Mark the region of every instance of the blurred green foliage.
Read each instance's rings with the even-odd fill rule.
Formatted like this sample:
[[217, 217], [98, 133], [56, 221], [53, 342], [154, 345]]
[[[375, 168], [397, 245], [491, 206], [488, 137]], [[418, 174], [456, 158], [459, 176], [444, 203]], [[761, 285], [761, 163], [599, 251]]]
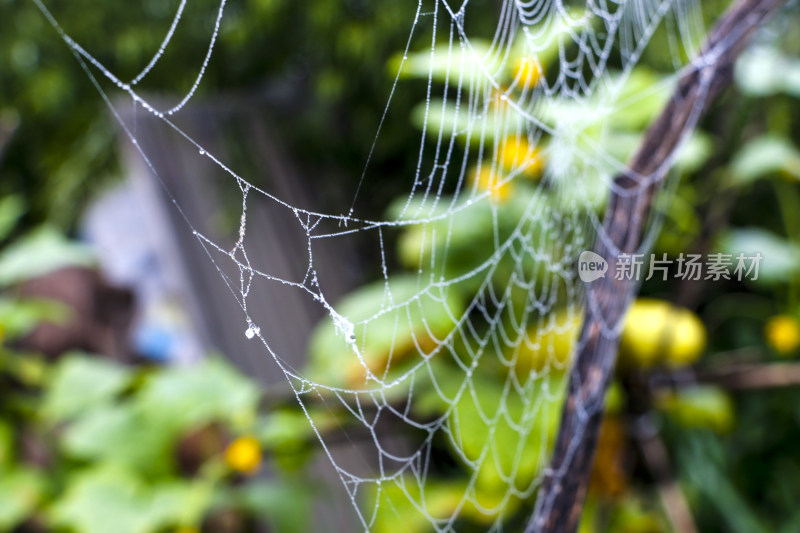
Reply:
[[[313, 0], [301, 3], [290, 0], [250, 0], [226, 3], [217, 44], [194, 99], [200, 101], [245, 93], [266, 105], [258, 110], [269, 113], [291, 156], [307, 173], [327, 176], [319, 184], [324, 194], [345, 194], [345, 201], [354, 189], [378, 128], [379, 110], [384, 108], [393, 80], [385, 75], [385, 60], [406, 44], [417, 5], [387, 0]], [[115, 127], [97, 92], [60, 37], [30, 0], [1, 0], [0, 5], [4, 26], [0, 39], [0, 127], [14, 131], [0, 167], [0, 194], [19, 193], [29, 199], [29, 222], [47, 221], [69, 229], [92, 194], [121, 173], [115, 152]], [[156, 53], [179, 7], [179, 0], [165, 1], [149, 0], [140, 4], [97, 2], [90, 0], [56, 0], [44, 2], [66, 32], [119, 78], [129, 83], [140, 73]], [[136, 88], [148, 99], [174, 104], [189, 90], [197, 75], [211, 37], [219, 1], [201, 0], [187, 3], [180, 24], [159, 62]], [[417, 141], [416, 131], [400, 127], [385, 130], [373, 156], [372, 168], [376, 175], [399, 175], [414, 168], [404, 149]], [[402, 118], [425, 92], [422, 82], [394, 101], [391, 114]], [[397, 189], [378, 179], [373, 209], [383, 205]], [[131, 103], [98, 72], [92, 71], [116, 103]], [[477, 9], [489, 4], [489, 0], [474, 1]]]
[[[308, 531], [311, 494], [299, 470], [314, 456], [316, 437], [302, 411], [284, 406], [260, 415], [255, 386], [217, 358], [189, 368], [129, 368], [87, 354], [66, 354], [53, 363], [8, 346], [40, 322], [63, 320], [65, 310], [50, 302], [19, 300], [7, 288], [31, 275], [88, 259], [81, 247], [65, 243], [51, 227], [22, 231], [45, 220], [62, 229], [70, 227], [90, 195], [120, 172], [114, 156], [114, 127], [77, 62], [31, 1], [0, 0], [4, 26], [0, 43], [0, 131], [13, 131], [0, 168], [0, 283], [7, 290], [0, 299], [0, 325], [4, 333], [0, 359], [0, 530], [36, 526], [88, 533], [205, 528], [222, 512], [270, 521], [277, 531]], [[713, 109], [681, 152], [676, 190], [662, 199], [663, 226], [654, 248], [656, 253], [761, 251], [765, 258], [758, 281], [686, 287], [675, 281], [645, 283], [643, 293], [682, 303], [704, 319], [710, 342], [699, 367], [737, 362], [737, 349], [756, 348], [758, 364], [797, 354], [762, 331], [770, 316], [781, 314], [800, 322], [800, 190], [799, 34], [785, 30], [781, 42], [761, 42], [736, 65], [736, 85]], [[199, 88], [198, 101], [228, 90], [254, 93], [273, 104], [276, 124], [293, 156], [324, 176], [333, 194], [352, 191], [370, 147], [392, 80], [386, 73], [386, 58], [403, 50], [416, 5], [392, 1], [250, 0], [228, 5], [213, 61]], [[628, 422], [645, 412], [657, 421], [701, 531], [796, 531], [800, 524], [797, 390], [734, 392], [706, 386], [640, 399], [622, 372], [609, 401], [609, 420], [618, 421], [604, 450], [634, 456]], [[417, 272], [446, 249], [454, 259], [440, 275], [447, 279], [465, 276], [444, 298], [425, 297], [417, 317], [396, 306], [357, 334], [368, 339], [364, 362], [353, 365], [352, 351], [330, 325], [321, 326], [311, 346], [310, 374], [323, 374], [343, 386], [405, 370], [433, 347], [426, 328], [437, 338], [447, 335], [481, 286], [469, 274], [492, 254], [494, 242], [510, 233], [531, 197], [541, 197], [541, 208], [560, 212], [587, 202], [570, 195], [605, 189], [606, 168], [581, 187], [550, 187], [537, 176], [515, 178], [512, 195], [497, 177], [472, 183], [491, 193], [456, 215], [450, 242], [441, 241], [445, 222], [431, 222], [427, 236], [414, 223], [397, 233], [398, 264]], [[513, 365], [485, 359], [474, 371], [475, 395], [464, 395], [448, 414], [460, 445], [438, 445], [448, 472], [433, 469], [424, 496], [410, 483], [405, 489], [434, 516], [449, 516], [467, 487], [468, 471], [456, 457], [472, 457], [487, 446], [499, 453], [479, 472], [473, 501], [501, 508], [519, 527], [531, 503], [501, 498], [508, 490], [500, 475], [517, 461], [523, 466], [510, 480], [523, 485], [539, 473], [556, 429], [565, 359], [553, 352], [532, 351], [523, 372], [549, 369], [552, 390], [526, 389], [522, 398], [507, 397], [503, 386]], [[140, 6], [72, 0], [47, 3], [68, 33], [124, 80], [134, 78], [158, 48], [179, 2], [146, 1]], [[594, 473], [605, 481], [587, 502], [583, 531], [669, 531], [652, 478], [640, 467], [621, 480], [617, 471]], [[165, 56], [140, 88], [162, 101], [187, 91], [195, 77], [184, 65], [200, 63], [211, 33], [217, 2], [192, 2]], [[585, 125], [585, 138], [606, 140], [603, 149], [624, 160], [670, 93], [655, 91], [635, 105]], [[442, 416], [449, 409], [433, 383], [464, 384], [467, 347], [455, 345], [451, 360], [434, 362], [431, 380], [418, 382], [411, 409], [422, 416]], [[243, 481], [224, 464], [225, 443], [246, 434], [255, 434], [282, 474], [271, 480]], [[416, 162], [406, 154], [420, 135], [411, 127], [384, 129], [372, 162], [377, 175], [409, 176]], [[402, 74], [403, 90], [390, 111], [420, 128], [430, 52], [412, 52]], [[380, 504], [375, 531], [394, 531], [399, 520], [411, 531], [427, 531], [431, 526], [398, 485], [364, 497]], [[635, 94], [657, 83], [675, 60], [659, 31], [622, 94]], [[513, 424], [528, 416], [522, 404], [547, 393], [549, 399], [535, 418], [537, 439], [525, 440], [506, 423], [491, 433], [476, 412], [497, 412], [502, 397]], [[512, 295], [510, 314], [519, 313], [534, 332], [543, 323], [560, 325], [545, 346], [569, 346], [576, 310], [558, 309], [568, 316], [524, 314], [528, 295]], [[489, 282], [502, 289], [515, 269], [552, 284], [562, 255], [554, 245], [550, 256], [521, 265], [499, 263]], [[385, 312], [383, 285], [366, 285], [342, 302], [341, 311], [354, 322]], [[434, 100], [429, 128], [442, 133], [465, 129], [451, 108]], [[180, 459], [183, 446], [196, 439], [212, 441], [211, 452], [187, 469]], [[468, 505], [461, 510], [464, 530], [483, 530], [494, 517]], [[348, 417], [310, 409], [318, 431], [335, 432]], [[393, 292], [406, 300], [414, 297], [417, 275], [392, 277]], [[378, 184], [370, 199], [379, 210], [389, 203], [397, 187]], [[572, 101], [550, 105], [552, 121], [582, 112]], [[387, 216], [413, 223], [416, 209], [393, 204]], [[548, 231], [534, 225], [526, 230], [547, 249]], [[779, 22], [777, 31], [798, 26], [796, 9]], [[725, 5], [709, 1], [703, 8], [710, 21]], [[551, 49], [537, 59], [549, 70], [554, 57]], [[495, 359], [509, 363], [523, 355], [499, 353]], [[444, 83], [441, 65], [434, 65], [434, 81]], [[491, 18], [470, 22], [490, 31]], [[495, 211], [500, 235], [489, 233]], [[522, 173], [518, 158], [505, 171]], [[477, 10], [491, 7], [487, 1], [470, 3]], [[602, 210], [602, 196], [597, 201], [587, 209]], [[30, 454], [33, 442], [45, 455]], [[391, 346], [400, 357], [389, 361]]]
[[[304, 440], [308, 423], [304, 417], [280, 425], [258, 416], [259, 388], [215, 357], [189, 367], [166, 369], [122, 366], [101, 357], [71, 352], [51, 364], [35, 354], [18, 352], [4, 346], [0, 351], [0, 380], [4, 389], [0, 413], [0, 531], [17, 531], [16, 527], [88, 533], [132, 532], [147, 533], [182, 527], [184, 531], [250, 531], [244, 525], [232, 530], [213, 526], [215, 517], [231, 512], [241, 522], [260, 520], [271, 523], [276, 531], [308, 531], [311, 496], [307, 483], [294, 467], [275, 477], [245, 480], [226, 462], [223, 451], [238, 435], [255, 434], [270, 437], [279, 426], [290, 441]], [[277, 445], [270, 439], [261, 442], [266, 452]]]
[[[31, 230], [0, 250], [0, 384], [0, 531], [66, 531], [86, 533], [136, 533], [216, 531], [253, 532], [259, 522], [269, 523], [273, 531], [307, 531], [311, 524], [309, 511], [314, 494], [299, 468], [303, 463], [294, 459], [311, 437], [307, 418], [293, 411], [282, 417], [279, 411], [264, 416], [258, 412], [262, 396], [258, 386], [216, 356], [186, 367], [126, 366], [96, 354], [65, 353], [52, 360], [19, 348], [17, 342], [43, 323], [66, 324], [73, 310], [58, 302], [17, 296], [18, 284], [60, 268], [94, 263], [86, 249], [46, 228]], [[268, 453], [278, 470], [271, 478], [251, 477], [259, 463], [242, 470], [242, 461], [230, 458], [235, 442], [256, 436], [256, 459]], [[10, 202], [0, 204], [0, 219], [9, 220], [0, 239], [12, 233], [20, 211]], [[24, 272], [18, 265], [36, 266]]]
[[[535, 338], [544, 353], [529, 354], [536, 362], [520, 371], [521, 352], [480, 358], [478, 367], [470, 367], [472, 352], [496, 347], [471, 346], [456, 333], [450, 349], [436, 352], [425, 331], [406, 320], [407, 307], [418, 309], [414, 289], [388, 301], [386, 284], [379, 282], [358, 289], [341, 303], [342, 314], [356, 324], [355, 337], [365, 360], [358, 361], [334, 324], [321, 324], [310, 345], [312, 359], [309, 371], [333, 380], [332, 386], [371, 388], [427, 363], [429, 378], [415, 379], [410, 412], [431, 418], [446, 416], [454, 437], [433, 447], [449, 459], [430, 468], [424, 491], [409, 477], [386, 483], [363, 506], [376, 511], [375, 531], [391, 531], [401, 521], [412, 532], [432, 529], [420, 506], [433, 518], [446, 518], [459, 509], [458, 531], [482, 530], [499, 515], [512, 530], [529, 515], [531, 502], [508, 497], [510, 487], [524, 488], [539, 473], [555, 436], [562, 393], [561, 377], [574, 335], [558, 302], [554, 311], [524, 313], [528, 295], [512, 296], [498, 323], [484, 324], [513, 337], [521, 322], [535, 331], [544, 324], [562, 324], [550, 338]], [[657, 207], [664, 217], [653, 252], [675, 258], [682, 253], [762, 253], [764, 260], [757, 280], [688, 287], [677, 281], [644, 283], [643, 293], [689, 307], [710, 329], [706, 356], [693, 366], [700, 369], [737, 364], [736, 350], [753, 349], [761, 354], [756, 361], [767, 365], [777, 356], [794, 357], [800, 345], [800, 308], [797, 303], [799, 218], [798, 131], [800, 80], [795, 74], [800, 43], [789, 39], [782, 48], [762, 43], [745, 54], [737, 66], [736, 82], [682, 147], [674, 169], [676, 189], [661, 196]], [[684, 373], [697, 356], [671, 359], [666, 350], [654, 367], [630, 366], [619, 369], [598, 454], [581, 531], [644, 532], [673, 530], [648, 467], [635, 451], [638, 419], [645, 417], [661, 427], [682, 486], [701, 531], [791, 531], [799, 522], [793, 503], [800, 495], [800, 486], [783, 472], [780, 490], [770, 491], [769, 475], [749, 475], [763, 453], [765, 463], [797, 473], [800, 457], [785, 438], [794, 433], [796, 408], [778, 409], [779, 436], [765, 438], [768, 405], [760, 393], [727, 391], [724, 386], [710, 385], [642, 392], [633, 377], [640, 373]], [[400, 197], [385, 216], [402, 224], [397, 241], [398, 262], [416, 275], [390, 275], [388, 287], [420, 280], [458, 280], [445, 295], [422, 293], [421, 298], [436, 297], [442, 309], [426, 309], [425, 316], [459, 316], [464, 304], [489, 287], [502, 295], [514, 275], [556, 287], [563, 241], [546, 243], [551, 234], [530, 224], [521, 231], [548, 255], [532, 259], [501, 259], [484, 282], [485, 266], [524, 217], [533, 200], [536, 211], [561, 213], [565, 219], [577, 209], [603, 211], [603, 192], [615, 169], [596, 166], [584, 172], [581, 186], [556, 187], [546, 169], [563, 153], [545, 151], [550, 139], [544, 136], [534, 150], [518, 140], [494, 138], [499, 154], [487, 154], [483, 163], [493, 174], [473, 170], [468, 184], [487, 194], [444, 217], [452, 197], [438, 198], [438, 211]], [[629, 159], [647, 125], [662, 109], [671, 90], [656, 69], [672, 66], [668, 50], [662, 49], [663, 58], [651, 50], [629, 76], [619, 99], [636, 103], [582, 123], [582, 134], [622, 161]], [[432, 134], [456, 135], [463, 145], [492, 137], [494, 119], [507, 116], [500, 98], [485, 110], [489, 128], [468, 123], [466, 113], [435, 99], [417, 104], [410, 116], [413, 125]], [[401, 75], [454, 83], [476, 65], [463, 57], [431, 65], [429, 50], [408, 56]], [[554, 99], [545, 105], [546, 120], [555, 122], [581, 116], [584, 103]], [[631, 324], [652, 337], [673, 336], [674, 306], [665, 305], [663, 323]], [[539, 397], [533, 432], [521, 437], [516, 428]], [[769, 202], [753, 203], [753, 189], [774, 189]], [[557, 67], [547, 49], [538, 58], [545, 73]], [[775, 313], [788, 313], [787, 319], [763, 333], [764, 325]], [[551, 180], [521, 175], [531, 162]], [[543, 390], [528, 387], [527, 375], [544, 369], [546, 376], [533, 379]], [[385, 391], [392, 398], [406, 398], [407, 390], [394, 385]], [[515, 373], [527, 397], [517, 397], [509, 373]], [[455, 330], [453, 323], [431, 336], [440, 340]], [[773, 400], [795, 395], [789, 390], [772, 392]], [[477, 461], [488, 448], [478, 473], [466, 461]], [[510, 70], [498, 78], [508, 83], [518, 74]], [[616, 467], [618, 461], [637, 464], [636, 469]], [[471, 42], [478, 51], [489, 46], [478, 39]], [[469, 382], [469, 393], [458, 395], [464, 383]], [[390, 62], [390, 70], [401, 64], [398, 56]], [[391, 327], [398, 322], [409, 326], [401, 331]], [[769, 498], [758, 497], [758, 490], [769, 490]], [[556, 302], [569, 300], [557, 290]], [[514, 50], [508, 65], [518, 65]], [[648, 98], [629, 98], [646, 91]], [[799, 20], [795, 9], [788, 20]]]

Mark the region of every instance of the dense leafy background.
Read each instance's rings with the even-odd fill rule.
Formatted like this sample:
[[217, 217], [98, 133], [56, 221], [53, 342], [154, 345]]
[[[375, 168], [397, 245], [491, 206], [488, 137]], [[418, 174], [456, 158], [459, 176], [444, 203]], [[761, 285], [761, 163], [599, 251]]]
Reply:
[[[305, 531], [312, 492], [302, 470], [316, 450], [305, 416], [291, 405], [259, 410], [260, 391], [216, 356], [193, 368], [125, 366], [88, 354], [68, 353], [53, 361], [13, 348], [15, 341], [40, 322], [64, 320], [68, 311], [51, 302], [19, 300], [13, 288], [28, 277], [67, 264], [92, 264], [84, 249], [39, 226], [44, 221], [69, 233], [89, 199], [122, 174], [115, 153], [115, 128], [96, 93], [65, 46], [31, 2], [0, 0], [0, 130], [11, 133], [0, 166], [0, 286], [0, 327], [3, 338], [0, 361], [0, 530], [104, 532], [181, 530], [250, 531], [257, 520], [267, 520], [277, 531]], [[765, 258], [759, 282], [688, 283], [652, 281], [641, 289], [645, 295], [688, 309], [703, 322], [708, 341], [702, 357], [691, 366], [699, 371], [746, 363], [762, 368], [780, 363], [779, 371], [791, 374], [800, 343], [800, 151], [800, 35], [791, 31], [800, 21], [792, 9], [772, 26], [781, 39], [761, 38], [737, 66], [736, 84], [711, 110], [678, 170], [681, 175], [675, 194], [663, 202], [664, 228], [654, 248], [657, 253], [760, 250]], [[797, 387], [715, 386], [654, 389], [641, 383], [675, 379], [676, 370], [665, 352], [646, 364], [635, 352], [622, 356], [585, 520], [586, 531], [669, 531], [671, 526], [658, 497], [661, 486], [638, 445], [643, 421], [657, 429], [700, 531], [796, 531], [800, 524], [799, 404]], [[252, 0], [229, 5], [214, 57], [197, 99], [242, 92], [266, 101], [291, 157], [305, 170], [324, 176], [319, 185], [334, 194], [353, 190], [392, 82], [386, 64], [403, 48], [416, 6], [404, 2]], [[47, 3], [74, 38], [122, 77], [133, 77], [158, 46], [178, 2], [106, 3], [77, 0]], [[191, 2], [186, 22], [144, 88], [155, 97], [167, 98], [188, 88], [192, 75], [176, 82], [171, 73], [202, 58], [213, 23], [214, 1]], [[406, 176], [416, 162], [405, 155], [418, 143], [413, 110], [424, 98], [425, 81], [411, 79], [392, 108], [397, 117], [410, 116], [411, 124], [393, 120], [378, 144], [373, 170], [388, 176]], [[465, 269], [493, 245], [484, 223], [487, 205], [480, 206], [459, 225], [450, 248], [463, 259], [454, 268]], [[250, 478], [225, 456], [233, 441], [254, 437], [279, 474], [268, 481]], [[348, 350], [333, 350], [323, 326], [308, 371], [332, 373], [345, 384], [361, 367], [347, 368]], [[445, 445], [438, 451], [447, 480], [432, 485], [430, 492], [444, 507], [462, 488], [465, 476]], [[658, 33], [633, 80], [648, 85], [673, 66]], [[613, 123], [619, 138], [635, 139], [660, 107], [649, 101]], [[467, 283], [453, 291], [453, 302], [427, 302], [426, 315], [443, 317], [436, 328], [452, 328], [438, 304], [457, 314], [476, 289]], [[397, 237], [399, 265], [414, 268], [421, 252], [412, 229]], [[365, 285], [341, 305], [355, 315], [373, 313], [375, 286]], [[384, 493], [412, 530], [425, 531], [427, 526], [401, 494]], [[375, 366], [380, 366], [397, 333], [373, 323]], [[374, 185], [371, 208], [380, 214], [401, 188], [387, 180]], [[481, 404], [497, 402], [497, 369], [487, 368], [480, 379]], [[463, 427], [466, 454], [485, 445], [485, 427]], [[434, 414], [444, 408], [422, 385], [413, 409]], [[319, 427], [332, 431], [340, 425], [335, 413], [311, 411]], [[463, 527], [480, 529], [485, 516], [465, 508]], [[518, 203], [510, 200], [501, 210], [501, 224], [516, 219]], [[523, 198], [541, 184], [534, 179], [520, 182], [514, 197]], [[722, 1], [703, 3], [709, 21], [725, 6]], [[456, 408], [467, 421], [477, 405], [467, 400]], [[511, 502], [518, 524], [528, 510], [524, 502]], [[380, 517], [375, 527], [390, 532], [397, 519]], [[529, 477], [542, 466], [529, 460], [520, 476]], [[489, 1], [470, 3], [474, 10], [493, 9]], [[496, 472], [486, 471], [481, 478], [489, 486]], [[400, 276], [393, 281], [401, 292], [408, 279]], [[402, 338], [415, 334], [413, 319]], [[443, 364], [436, 372], [454, 372]]]

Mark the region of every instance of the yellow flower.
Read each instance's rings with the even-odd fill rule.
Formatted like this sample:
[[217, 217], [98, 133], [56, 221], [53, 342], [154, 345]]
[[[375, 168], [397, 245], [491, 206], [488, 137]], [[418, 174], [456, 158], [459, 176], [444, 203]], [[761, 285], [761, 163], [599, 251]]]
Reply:
[[532, 88], [540, 81], [544, 73], [544, 69], [536, 57], [523, 56], [517, 60], [514, 66], [513, 75], [514, 79], [517, 80], [521, 88]]
[[795, 317], [788, 315], [776, 315], [769, 319], [764, 329], [764, 333], [768, 344], [773, 348], [781, 355], [789, 355], [796, 351], [800, 343], [800, 321]]
[[227, 466], [231, 469], [238, 472], [246, 474], [252, 474], [256, 472], [260, 466], [262, 458], [261, 447], [258, 441], [253, 437], [248, 436], [235, 439], [227, 448], [224, 456]]
[[513, 186], [511, 182], [499, 174], [496, 169], [492, 169], [491, 166], [485, 165], [479, 170], [475, 169], [470, 173], [470, 183], [477, 183], [478, 189], [490, 191], [490, 197], [493, 202], [497, 204], [506, 202], [513, 191]]
[[541, 151], [538, 147], [530, 145], [525, 137], [509, 136], [503, 141], [500, 153], [500, 161], [502, 166], [509, 171], [519, 170], [522, 175], [532, 179], [537, 179], [541, 176], [543, 168], [543, 159]]

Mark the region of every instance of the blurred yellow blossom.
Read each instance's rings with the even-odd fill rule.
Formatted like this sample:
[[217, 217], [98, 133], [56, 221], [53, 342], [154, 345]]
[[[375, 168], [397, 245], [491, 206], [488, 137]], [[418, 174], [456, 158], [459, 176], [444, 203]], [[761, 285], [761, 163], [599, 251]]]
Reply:
[[528, 88], [534, 87], [541, 79], [544, 72], [543, 67], [536, 57], [523, 56], [517, 60], [514, 65], [513, 76], [518, 82], [521, 87]]
[[470, 174], [470, 182], [477, 184], [478, 189], [490, 191], [490, 198], [495, 203], [503, 203], [507, 201], [513, 190], [513, 186], [511, 181], [502, 176], [498, 171], [487, 165], [478, 170], [476, 167]]
[[518, 170], [523, 175], [532, 179], [537, 179], [541, 176], [543, 168], [543, 158], [540, 149], [535, 146], [531, 146], [525, 137], [513, 136], [509, 136], [503, 141], [500, 153], [500, 161], [503, 167], [508, 170]]
[[225, 452], [225, 461], [229, 468], [235, 471], [246, 474], [251, 474], [257, 471], [260, 466], [262, 459], [262, 455], [260, 443], [253, 437], [248, 436], [235, 439], [227, 448]]
[[795, 352], [800, 344], [800, 322], [796, 317], [788, 315], [776, 315], [769, 319], [765, 325], [764, 332], [767, 343], [781, 355], [789, 355]]

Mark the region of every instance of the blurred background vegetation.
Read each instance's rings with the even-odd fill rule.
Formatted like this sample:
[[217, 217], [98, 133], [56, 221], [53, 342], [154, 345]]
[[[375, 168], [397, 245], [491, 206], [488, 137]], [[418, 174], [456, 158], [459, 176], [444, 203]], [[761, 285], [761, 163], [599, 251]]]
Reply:
[[[133, 306], [124, 288], [110, 287], [96, 272], [96, 253], [76, 240], [79, 220], [92, 199], [125, 176], [117, 151], [118, 131], [94, 88], [32, 1], [0, 0], [0, 197], [0, 531], [71, 531], [79, 533], [309, 531], [314, 502], [326, 490], [307, 474], [318, 448], [305, 416], [292, 402], [278, 401], [216, 353], [191, 366], [159, 365], [121, 348]], [[764, 259], [757, 282], [648, 281], [626, 322], [618, 375], [611, 392], [583, 526], [586, 531], [644, 532], [671, 531], [793, 532], [800, 528], [800, 388], [800, 203], [800, 34], [791, 31], [800, 21], [794, 6], [760, 37], [737, 65], [736, 82], [703, 121], [677, 171], [681, 180], [660, 207], [665, 215], [654, 253], [762, 252]], [[315, 195], [346, 205], [356, 187], [393, 79], [392, 68], [404, 48], [417, 5], [397, 1], [249, 0], [227, 6], [218, 46], [197, 98], [244, 94], [264, 103], [290, 157], [305, 175], [315, 176]], [[133, 78], [157, 49], [178, 3], [147, 0], [133, 10], [126, 4], [71, 0], [46, 4], [70, 35], [123, 79]], [[391, 113], [412, 120], [387, 123], [372, 159], [371, 173], [388, 178], [369, 182], [364, 209], [381, 216], [414, 173], [420, 126], [414, 111], [424, 99], [427, 82], [410, 71]], [[519, 217], [519, 201], [533, 194], [547, 161], [542, 160], [509, 191], [477, 173], [472, 178], [493, 194], [461, 223], [449, 250], [464, 259], [454, 268], [469, 271], [476, 246], [487, 252], [493, 241], [485, 216], [491, 202], [501, 206], [501, 230]], [[201, 0], [187, 4], [184, 24], [142, 89], [157, 99], [173, 96], [161, 89], [172, 71], [202, 61], [218, 4]], [[351, 354], [321, 325], [310, 347], [309, 374], [325, 373], [347, 384], [361, 369], [346, 366]], [[384, 493], [393, 514], [377, 517], [375, 531], [427, 531], [430, 526], [400, 494]], [[672, 58], [657, 34], [632, 79], [632, 90], [654, 84], [672, 68]], [[443, 466], [429, 491], [446, 514], [448, 497], [467, 478], [452, 449], [438, 449]], [[415, 271], [424, 250], [411, 227], [391, 238], [398, 250], [396, 268]], [[634, 140], [660, 108], [650, 100], [635, 109], [616, 133]], [[379, 305], [372, 285], [364, 285], [341, 304], [354, 315], [371, 316]], [[579, 315], [556, 318], [565, 332], [548, 339], [560, 363], [566, 362]], [[460, 530], [483, 530], [487, 519], [473, 509], [464, 511]], [[506, 510], [513, 531], [531, 510], [525, 502], [511, 502]], [[491, 403], [501, 382], [490, 367], [482, 378], [484, 400]], [[415, 410], [435, 413], [442, 410], [420, 384]], [[474, 296], [476, 288], [467, 284], [453, 291], [450, 313]], [[319, 427], [334, 430], [341, 420], [334, 411], [312, 412]], [[540, 368], [542, 354], [528, 353], [512, 371], [522, 373]], [[48, 281], [80, 288], [87, 297], [72, 299], [48, 288]], [[485, 445], [485, 427], [462, 427], [476, 450]], [[380, 367], [395, 337], [376, 342], [374, 364]], [[495, 17], [474, 17], [477, 34], [491, 34]], [[703, 3], [704, 16], [711, 22], [726, 6], [718, 1]], [[71, 331], [69, 338], [45, 343], [49, 327]], [[493, 13], [495, 2], [471, 1], [473, 11]], [[514, 146], [506, 166], [514, 167], [527, 147]], [[435, 302], [427, 302], [426, 318], [445, 315]], [[397, 293], [408, 289], [408, 277], [392, 278]], [[517, 482], [535, 475], [541, 466], [534, 461]], [[447, 332], [452, 326], [445, 317], [433, 326]], [[467, 416], [473, 404], [457, 406]], [[667, 339], [653, 347], [646, 339]], [[508, 274], [499, 268], [497, 284]]]

